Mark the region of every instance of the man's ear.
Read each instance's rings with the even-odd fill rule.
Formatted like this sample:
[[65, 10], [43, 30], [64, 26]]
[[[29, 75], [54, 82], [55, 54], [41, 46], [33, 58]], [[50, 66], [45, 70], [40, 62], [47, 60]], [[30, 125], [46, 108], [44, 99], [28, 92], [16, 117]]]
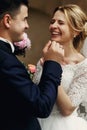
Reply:
[[5, 14], [3, 18], [3, 21], [6, 28], [9, 28], [10, 27], [11, 19], [12, 19], [10, 15], [9, 14]]

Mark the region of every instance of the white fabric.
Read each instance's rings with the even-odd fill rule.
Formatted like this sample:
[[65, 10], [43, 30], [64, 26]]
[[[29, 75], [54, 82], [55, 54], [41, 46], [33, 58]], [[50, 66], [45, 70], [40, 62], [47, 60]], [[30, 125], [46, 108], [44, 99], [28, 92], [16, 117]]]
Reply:
[[39, 119], [39, 120], [41, 127], [42, 130], [87, 130], [87, 122], [81, 118], [77, 116], [77, 114], [75, 110], [72, 115], [65, 117], [63, 116], [59, 113], [55, 113], [51, 114], [48, 118], [44, 119]]
[[[78, 118], [77, 109], [80, 103], [83, 103], [81, 102], [86, 101], [87, 95], [87, 59], [85, 59], [85, 60], [77, 64], [73, 65], [68, 65], [62, 66], [63, 72], [62, 76], [62, 80], [61, 83], [64, 88], [64, 89], [70, 98], [72, 102], [73, 105], [77, 107], [75, 111], [69, 116], [65, 117], [62, 116], [56, 105], [55, 103], [53, 110], [52, 111], [52, 112], [48, 118], [44, 119], [38, 119], [40, 123], [42, 130], [87, 130], [87, 121], [86, 121], [83, 119], [79, 117]], [[37, 71], [34, 77], [34, 82], [37, 83], [41, 80], [40, 79], [42, 71], [42, 67], [41, 67], [39, 62], [38, 61], [37, 70]]]

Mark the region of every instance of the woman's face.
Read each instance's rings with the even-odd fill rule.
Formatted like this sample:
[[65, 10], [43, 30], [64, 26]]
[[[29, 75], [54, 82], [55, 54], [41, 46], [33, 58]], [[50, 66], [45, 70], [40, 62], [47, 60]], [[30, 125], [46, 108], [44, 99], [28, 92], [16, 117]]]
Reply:
[[60, 44], [64, 44], [69, 42], [73, 39], [72, 32], [70, 28], [66, 18], [63, 12], [59, 11], [56, 11], [50, 23], [49, 29], [51, 34], [51, 40], [53, 40], [59, 42]]

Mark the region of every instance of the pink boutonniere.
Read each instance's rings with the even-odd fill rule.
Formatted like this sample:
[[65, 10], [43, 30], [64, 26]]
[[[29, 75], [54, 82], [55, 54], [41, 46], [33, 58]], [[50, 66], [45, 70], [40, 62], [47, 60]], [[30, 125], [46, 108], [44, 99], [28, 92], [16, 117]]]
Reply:
[[24, 39], [23, 40], [18, 42], [14, 42], [15, 50], [15, 54], [18, 55], [24, 55], [25, 57], [25, 50], [26, 48], [29, 49], [31, 48], [31, 41], [28, 37], [27, 33], [24, 33], [23, 37], [24, 35]]
[[32, 64], [28, 64], [28, 71], [30, 75], [30, 78], [33, 79], [34, 74], [36, 71], [36, 66]]

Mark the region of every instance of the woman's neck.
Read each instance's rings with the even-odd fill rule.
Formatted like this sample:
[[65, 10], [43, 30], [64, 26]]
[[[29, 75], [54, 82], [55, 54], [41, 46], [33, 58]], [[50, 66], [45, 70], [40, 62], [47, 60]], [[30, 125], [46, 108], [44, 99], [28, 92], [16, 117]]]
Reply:
[[64, 47], [64, 60], [65, 64], [76, 64], [80, 62], [86, 58], [73, 47], [72, 48], [70, 47]]

